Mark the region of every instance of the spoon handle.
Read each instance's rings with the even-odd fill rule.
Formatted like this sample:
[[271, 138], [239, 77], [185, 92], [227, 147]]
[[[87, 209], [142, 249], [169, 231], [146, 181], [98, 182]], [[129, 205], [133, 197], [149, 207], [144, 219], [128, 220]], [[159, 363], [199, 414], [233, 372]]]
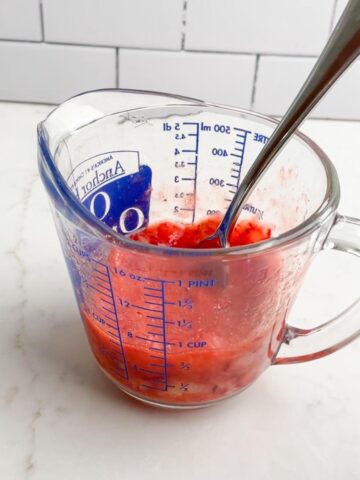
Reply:
[[226, 213], [219, 228], [219, 234], [222, 246], [226, 246], [226, 241], [235, 225], [240, 209], [274, 158], [313, 108], [338, 78], [356, 58], [360, 52], [360, 0], [350, 0], [325, 47], [303, 86], [284, 116], [263, 148], [245, 176]]

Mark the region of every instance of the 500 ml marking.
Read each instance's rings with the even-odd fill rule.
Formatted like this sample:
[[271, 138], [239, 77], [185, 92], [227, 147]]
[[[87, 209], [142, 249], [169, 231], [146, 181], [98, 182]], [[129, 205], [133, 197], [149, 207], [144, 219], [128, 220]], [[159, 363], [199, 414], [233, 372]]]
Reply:
[[252, 131], [241, 128], [233, 127], [233, 131], [235, 131], [235, 137], [236, 135], [234, 151], [230, 154], [233, 158], [230, 176], [232, 180], [226, 184], [229, 188], [229, 193], [231, 194], [231, 198], [226, 199], [229, 203], [237, 191], [239, 187], [241, 178], [241, 173], [245, 155], [245, 148], [248, 137], [251, 132]]
[[[247, 129], [219, 123], [211, 124], [203, 122], [163, 122], [162, 130], [174, 138], [174, 147], [173, 154], [175, 158], [174, 166], [180, 172], [174, 176], [175, 191], [174, 195], [175, 201], [173, 213], [189, 212], [190, 219], [194, 224], [196, 212], [196, 196], [199, 166], [199, 162], [202, 158], [199, 146], [201, 136], [210, 133], [209, 139], [214, 142], [210, 147], [210, 155], [224, 161], [221, 168], [225, 172], [224, 177], [211, 177], [206, 179], [210, 186], [216, 188], [227, 189], [231, 196], [225, 200], [230, 203], [240, 184], [242, 171], [245, 155], [246, 144], [250, 139], [256, 142], [265, 143], [268, 137]], [[211, 215], [220, 211], [209, 208], [206, 215]], [[184, 214], [180, 218], [185, 219]]]

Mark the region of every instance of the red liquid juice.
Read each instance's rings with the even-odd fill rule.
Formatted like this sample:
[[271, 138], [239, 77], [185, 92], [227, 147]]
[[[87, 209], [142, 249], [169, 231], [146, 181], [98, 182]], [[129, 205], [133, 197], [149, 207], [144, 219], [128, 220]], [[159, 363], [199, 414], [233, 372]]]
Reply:
[[[112, 274], [112, 287], [119, 306], [119, 320], [122, 332], [121, 352], [107, 329], [90, 314], [92, 305], [96, 306], [100, 296], [95, 291], [86, 300], [86, 308], [81, 308], [84, 321], [92, 349], [98, 362], [104, 371], [124, 389], [138, 396], [160, 403], [179, 405], [199, 404], [213, 401], [230, 395], [246, 387], [267, 367], [280, 341], [282, 324], [282, 316], [278, 322], [270, 312], [276, 310], [276, 296], [270, 293], [279, 280], [274, 271], [276, 258], [260, 256], [249, 263], [245, 260], [235, 265], [218, 262], [211, 267], [212, 281], [206, 278], [206, 263], [200, 268], [196, 259], [186, 265], [177, 255], [173, 260], [168, 257], [162, 262], [161, 258], [142, 255], [113, 247], [107, 262]], [[219, 217], [213, 217], [193, 225], [186, 225], [164, 222], [154, 225], [131, 235], [133, 240], [150, 244], [178, 248], [196, 248], [199, 243], [214, 232], [219, 222]], [[252, 220], [240, 222], [234, 230], [230, 240], [232, 246], [249, 244], [268, 239], [271, 235], [271, 230]], [[151, 280], [154, 276], [170, 279], [167, 283]], [[171, 281], [172, 270], [176, 279], [181, 275], [182, 280]], [[142, 275], [127, 274], [138, 270]], [[197, 288], [203, 285], [209, 288]]]

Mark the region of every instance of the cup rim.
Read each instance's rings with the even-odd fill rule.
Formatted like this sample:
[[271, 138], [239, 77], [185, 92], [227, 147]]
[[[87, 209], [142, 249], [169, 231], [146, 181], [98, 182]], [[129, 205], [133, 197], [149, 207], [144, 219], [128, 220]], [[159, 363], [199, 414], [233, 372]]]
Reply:
[[50, 175], [50, 179], [68, 209], [72, 210], [82, 221], [104, 240], [116, 245], [147, 253], [160, 255], [205, 256], [245, 255], [258, 253], [284, 247], [310, 234], [325, 222], [327, 218], [336, 212], [340, 199], [340, 187], [336, 170], [326, 153], [309, 137], [297, 130], [293, 136], [305, 143], [321, 162], [326, 173], [327, 187], [323, 200], [317, 209], [305, 220], [293, 228], [277, 236], [257, 243], [223, 248], [198, 249], [192, 248], [177, 248], [147, 244], [133, 240], [113, 230], [94, 216], [88, 209], [80, 203], [69, 187], [56, 165], [48, 148], [44, 126], [48, 118], [66, 103], [78, 97], [96, 93], [131, 93], [162, 96], [171, 99], [183, 100], [187, 102], [183, 104], [162, 104], [123, 110], [117, 113], [137, 112], [137, 111], [170, 107], [178, 107], [201, 106], [217, 108], [231, 111], [261, 120], [273, 125], [280, 123], [275, 118], [260, 113], [245, 109], [162, 92], [121, 88], [119, 89], [101, 89], [84, 92], [70, 98], [51, 111], [43, 121], [38, 124], [38, 143], [42, 154], [39, 158], [39, 163], [46, 163], [46, 171], [40, 168], [40, 174], [50, 196], [53, 196], [44, 177]]

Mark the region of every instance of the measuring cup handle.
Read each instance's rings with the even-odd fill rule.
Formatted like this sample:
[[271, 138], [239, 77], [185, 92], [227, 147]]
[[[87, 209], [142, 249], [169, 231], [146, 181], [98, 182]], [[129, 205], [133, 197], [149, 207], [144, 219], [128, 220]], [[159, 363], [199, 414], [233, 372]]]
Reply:
[[[290, 325], [286, 325], [285, 333], [279, 356], [273, 360], [272, 364], [285, 364], [305, 362], [326, 356], [336, 351], [345, 346], [360, 336], [360, 297], [342, 312], [328, 321], [316, 327], [309, 329], [304, 329], [296, 327]], [[327, 250], [331, 249], [352, 254], [360, 258], [360, 220], [358, 219], [338, 215], [323, 246], [323, 250]]]

